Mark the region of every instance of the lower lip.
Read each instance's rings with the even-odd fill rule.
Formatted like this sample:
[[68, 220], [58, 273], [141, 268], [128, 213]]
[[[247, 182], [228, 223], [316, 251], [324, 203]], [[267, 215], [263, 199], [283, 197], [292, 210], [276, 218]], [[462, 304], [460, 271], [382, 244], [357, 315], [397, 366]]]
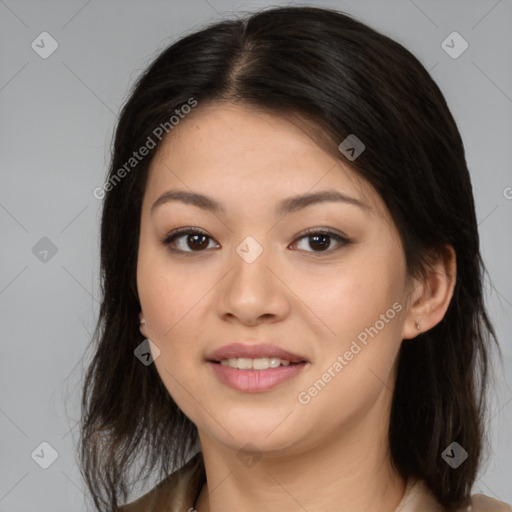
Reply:
[[283, 382], [292, 378], [297, 375], [303, 370], [307, 363], [302, 363], [263, 370], [246, 370], [236, 369], [229, 366], [218, 363], [208, 362], [214, 372], [221, 382], [230, 387], [237, 390], [247, 392], [262, 392], [273, 388]]

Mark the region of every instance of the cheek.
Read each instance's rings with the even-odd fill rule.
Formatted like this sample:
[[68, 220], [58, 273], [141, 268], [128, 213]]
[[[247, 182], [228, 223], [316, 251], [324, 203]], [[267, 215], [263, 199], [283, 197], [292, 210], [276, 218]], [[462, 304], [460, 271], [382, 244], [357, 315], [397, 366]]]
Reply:
[[193, 324], [192, 319], [203, 295], [205, 294], [205, 281], [192, 273], [185, 270], [183, 266], [172, 265], [164, 256], [153, 256], [149, 253], [140, 255], [138, 266], [137, 281], [139, 296], [146, 318], [148, 328], [156, 341], [166, 344], [170, 342], [175, 338], [175, 334]]
[[190, 389], [196, 385], [194, 381], [198, 366], [203, 364], [206, 349], [203, 343], [205, 338], [205, 320], [211, 317], [212, 307], [210, 291], [217, 281], [212, 272], [198, 272], [197, 267], [193, 270], [194, 265], [181, 265], [171, 261], [166, 255], [155, 254], [149, 251], [140, 253], [137, 277], [139, 296], [147, 322], [146, 329], [147, 337], [159, 347], [160, 356], [155, 360], [155, 364], [164, 384], [177, 403], [182, 390], [180, 383]]
[[364, 255], [337, 271], [308, 282], [308, 286], [302, 289], [307, 304], [321, 321], [321, 336], [317, 345], [317, 365], [307, 384], [310, 388], [304, 388], [305, 398], [311, 399], [312, 411], [316, 408], [320, 411], [333, 403], [344, 403], [344, 408], [336, 413], [339, 421], [369, 408], [386, 386], [392, 387], [391, 374], [401, 341], [400, 337], [404, 271], [399, 260], [392, 259], [401, 255], [389, 252], [389, 257], [384, 254]]
[[[359, 334], [374, 325], [382, 315], [396, 319], [395, 309], [386, 316], [386, 313], [401, 296], [399, 272], [389, 270], [393, 265], [383, 261], [379, 262], [376, 258], [360, 258], [357, 262], [351, 263], [323, 275], [316, 275], [314, 279], [299, 279], [294, 289], [299, 297], [307, 306], [314, 325], [318, 325], [318, 333], [324, 341], [334, 349], [338, 350], [351, 343]], [[391, 319], [384, 330], [390, 331]]]
[[202, 325], [201, 317], [206, 314], [206, 301], [200, 301], [208, 289], [205, 280], [178, 271], [165, 262], [158, 262], [156, 258], [146, 258], [142, 254], [139, 260], [137, 281], [140, 301], [147, 321], [147, 337], [158, 346], [160, 353], [154, 363], [162, 381], [170, 395], [183, 412], [188, 416], [196, 417], [198, 412], [194, 412], [194, 401], [190, 399], [190, 391], [194, 388], [198, 362], [202, 360], [203, 354], [198, 344], [202, 334], [197, 329]]

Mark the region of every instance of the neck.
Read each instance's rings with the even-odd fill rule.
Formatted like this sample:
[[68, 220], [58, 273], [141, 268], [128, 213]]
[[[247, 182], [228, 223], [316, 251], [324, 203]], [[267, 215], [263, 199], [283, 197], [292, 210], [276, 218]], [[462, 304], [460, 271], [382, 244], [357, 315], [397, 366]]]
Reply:
[[[202, 432], [200, 436], [208, 483], [204, 486], [196, 503], [196, 512], [223, 512], [227, 510], [282, 512], [305, 510], [309, 512], [358, 512], [378, 510], [382, 512], [393, 512], [404, 495], [406, 483], [391, 466], [387, 439], [387, 429], [377, 428], [373, 422], [367, 420], [364, 425], [354, 425], [350, 432], [333, 432], [329, 443], [323, 442], [321, 447], [313, 444], [300, 451], [275, 454], [266, 453], [253, 465], [245, 466], [237, 455], [237, 451], [216, 444]], [[379, 431], [386, 435], [376, 436]]]

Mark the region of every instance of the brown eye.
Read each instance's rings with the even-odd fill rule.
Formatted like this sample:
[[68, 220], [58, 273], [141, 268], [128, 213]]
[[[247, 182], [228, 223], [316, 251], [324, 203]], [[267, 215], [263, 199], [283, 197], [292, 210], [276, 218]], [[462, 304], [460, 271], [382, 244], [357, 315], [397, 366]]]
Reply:
[[[309, 250], [305, 247], [299, 248], [308, 252], [327, 252], [334, 250], [350, 243], [349, 239], [331, 230], [326, 230], [318, 231], [308, 230], [305, 236], [301, 236], [298, 240], [308, 240], [307, 247], [312, 250]], [[331, 245], [332, 240], [334, 239], [338, 246], [333, 249]], [[298, 245], [300, 243], [296, 241], [294, 245]]]
[[317, 248], [322, 251], [323, 251], [329, 248], [332, 237], [328, 235], [320, 234], [321, 235], [316, 235], [308, 237], [309, 239], [309, 246], [313, 249], [317, 249]]
[[186, 236], [186, 242], [191, 249], [196, 250], [200, 250], [206, 248], [208, 245], [207, 237], [206, 235], [198, 234], [191, 234]]
[[168, 247], [171, 252], [204, 252], [204, 249], [208, 248], [211, 238], [203, 232], [194, 228], [182, 228], [168, 235], [162, 243]]

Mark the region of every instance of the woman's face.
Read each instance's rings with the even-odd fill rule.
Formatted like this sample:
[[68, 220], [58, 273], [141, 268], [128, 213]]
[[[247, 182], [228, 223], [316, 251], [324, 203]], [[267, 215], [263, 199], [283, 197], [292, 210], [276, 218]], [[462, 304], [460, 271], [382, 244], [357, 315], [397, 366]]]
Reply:
[[[406, 326], [409, 292], [404, 257], [398, 233], [380, 197], [349, 168], [341, 153], [338, 161], [317, 146], [299, 127], [279, 117], [234, 106], [200, 106], [169, 133], [152, 162], [143, 202], [137, 274], [138, 291], [146, 324], [141, 331], [161, 350], [154, 362], [162, 380], [175, 402], [198, 428], [201, 439], [237, 449], [249, 443], [263, 452], [299, 451], [366, 430], [376, 438], [386, 436], [396, 357], [402, 338], [413, 337]], [[214, 351], [235, 342], [250, 348], [258, 344], [271, 344], [307, 362], [278, 369], [237, 369], [209, 361]], [[291, 198], [326, 193], [348, 196], [355, 201], [319, 200], [289, 202]], [[170, 191], [180, 191], [183, 199], [157, 200]], [[178, 228], [188, 228], [167, 245], [163, 242]], [[266, 367], [265, 357], [256, 357], [256, 367]], [[187, 200], [190, 194], [206, 197], [200, 200]], [[249, 362], [234, 360], [242, 366]]]

